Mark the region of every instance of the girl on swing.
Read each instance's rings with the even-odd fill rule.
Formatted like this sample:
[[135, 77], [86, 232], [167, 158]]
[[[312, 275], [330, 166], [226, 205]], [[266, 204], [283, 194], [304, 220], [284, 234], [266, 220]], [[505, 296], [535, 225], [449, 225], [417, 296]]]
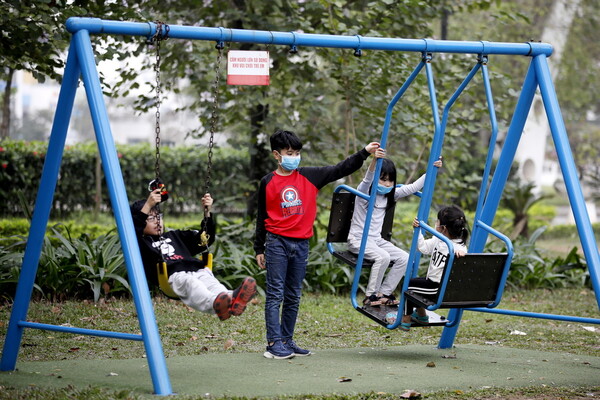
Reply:
[[[433, 299], [437, 293], [449, 253], [447, 245], [440, 239], [435, 237], [425, 240], [420, 230], [418, 240], [418, 249], [422, 254], [431, 255], [430, 262], [426, 277], [418, 277], [410, 279], [408, 289], [429, 298]], [[467, 252], [466, 241], [468, 237], [468, 232], [466, 218], [463, 211], [457, 205], [450, 205], [439, 210], [435, 227], [436, 230], [447, 237], [452, 241], [456, 257], [463, 257]], [[416, 305], [407, 300], [405, 306], [401, 324], [399, 328], [404, 331], [409, 331], [412, 319], [421, 325], [427, 325], [429, 321], [425, 308], [419, 307], [413, 312]], [[419, 222], [416, 217], [413, 222], [413, 228], [419, 228]]]
[[246, 277], [240, 286], [233, 291], [229, 290], [215, 278], [211, 270], [206, 267], [206, 256], [202, 260], [193, 256], [208, 252], [208, 247], [214, 242], [215, 232], [215, 224], [210, 211], [214, 200], [207, 192], [202, 198], [202, 205], [207, 211], [201, 226], [205, 227], [208, 239], [203, 238], [201, 232], [194, 230], [171, 230], [165, 233], [162, 217], [158, 206], [161, 201], [161, 188], [152, 191], [146, 200], [137, 200], [131, 207], [131, 211], [145, 271], [150, 285], [158, 285], [157, 263], [167, 262], [168, 283], [183, 303], [198, 311], [216, 314], [220, 320], [227, 320], [231, 315], [238, 316], [244, 312], [247, 304], [256, 293], [256, 281], [250, 277]]
[[[363, 303], [364, 306], [376, 307], [382, 305], [395, 306], [399, 303], [393, 293], [405, 273], [408, 260], [408, 253], [381, 237], [381, 232], [386, 211], [390, 207], [401, 198], [408, 196], [422, 189], [426, 175], [424, 174], [415, 182], [396, 188], [396, 169], [394, 163], [386, 157], [386, 149], [377, 149], [364, 178], [357, 188], [360, 192], [369, 194], [373, 184], [377, 185], [377, 193], [364, 255], [365, 258], [373, 261]], [[367, 213], [368, 201], [357, 196], [355, 202], [354, 211], [347, 242], [349, 250], [355, 253], [359, 253]], [[374, 182], [374, 174], [378, 158], [383, 158], [380, 175], [377, 183]], [[432, 164], [438, 168], [443, 167], [441, 158]], [[384, 281], [384, 276], [387, 268], [391, 263], [391, 268]]]

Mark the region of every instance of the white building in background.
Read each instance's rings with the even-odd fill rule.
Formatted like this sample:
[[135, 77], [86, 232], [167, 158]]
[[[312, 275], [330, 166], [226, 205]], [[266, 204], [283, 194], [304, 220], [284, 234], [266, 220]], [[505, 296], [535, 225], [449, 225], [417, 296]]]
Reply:
[[[104, 97], [114, 142], [118, 144], [155, 143], [156, 122], [154, 110], [145, 114], [141, 114], [133, 109], [133, 102], [136, 94], [131, 92], [127, 99], [120, 98], [116, 99]], [[53, 117], [56, 110], [61, 85], [56, 82], [48, 80], [44, 83], [39, 83], [30, 73], [22, 71], [16, 71], [13, 80], [13, 110], [12, 119], [18, 126], [23, 123], [24, 117], [33, 116], [47, 110]], [[170, 93], [161, 105], [161, 143], [166, 146], [185, 143], [194, 144], [207, 142], [186, 137], [187, 133], [198, 127], [199, 122], [197, 117], [189, 112], [175, 112], [176, 109], [184, 106], [184, 100]], [[71, 144], [95, 139], [84, 87], [81, 81], [77, 92], [67, 135], [67, 143]], [[151, 71], [140, 76], [141, 82], [155, 79]], [[112, 71], [116, 69], [113, 64], [103, 62], [100, 67], [107, 71]], [[46, 139], [50, 134], [52, 121], [48, 120]], [[150, 90], [146, 84], [141, 84], [141, 90]], [[110, 79], [110, 73], [105, 72], [105, 76]]]
[[[541, 96], [538, 91], [535, 96], [514, 159], [519, 162], [519, 175], [526, 182], [536, 182], [536, 190], [539, 194], [544, 186], [559, 188], [564, 184], [561, 170], [557, 161], [546, 159], [547, 141], [550, 134], [550, 128]], [[579, 8], [579, 0], [555, 0], [551, 13], [548, 18], [540, 41], [552, 44], [553, 48], [553, 54], [548, 60], [553, 81], [556, 78], [563, 52], [574, 17]], [[555, 223], [575, 223], [570, 207], [559, 210]], [[598, 218], [595, 204], [590, 201], [585, 203], [592, 223], [597, 222]]]

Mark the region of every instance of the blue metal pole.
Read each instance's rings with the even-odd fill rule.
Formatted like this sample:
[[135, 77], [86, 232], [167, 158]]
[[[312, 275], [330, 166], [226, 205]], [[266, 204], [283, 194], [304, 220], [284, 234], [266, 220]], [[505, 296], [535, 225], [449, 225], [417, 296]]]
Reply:
[[156, 394], [163, 395], [168, 395], [172, 393], [171, 386], [153, 309], [133, 224], [124, 183], [111, 130], [107, 113], [103, 98], [89, 35], [86, 30], [80, 30], [73, 35], [75, 41], [90, 110], [107, 183], [128, 272], [146, 351], [148, 358], [148, 363]]
[[131, 334], [119, 332], [101, 330], [97, 330], [73, 327], [64, 326], [30, 322], [24, 321], [19, 322], [19, 326], [23, 328], [28, 328], [60, 332], [69, 333], [80, 335], [82, 334], [100, 337], [106, 337], [118, 339], [142, 341], [143, 339], [142, 335], [136, 334]]
[[600, 256], [585, 203], [567, 134], [548, 66], [546, 57], [541, 55], [534, 58], [533, 62], [538, 79], [540, 89], [561, 169], [583, 249], [588, 265], [588, 269], [598, 304], [600, 308]]
[[[535, 93], [537, 86], [536, 76], [533, 64], [530, 64], [523, 85], [507, 134], [489, 190], [480, 215], [480, 221], [491, 226], [497, 210], [502, 192], [506, 183], [522, 133]], [[487, 231], [474, 228], [469, 248], [471, 252], [482, 252], [488, 235]], [[440, 349], [451, 348], [458, 330], [458, 324], [451, 327], [444, 327], [438, 346]], [[462, 309], [450, 309], [448, 316], [449, 321], [460, 320], [463, 313]]]
[[492, 308], [497, 306], [500, 302], [503, 294], [506, 282], [510, 269], [511, 262], [514, 255], [514, 249], [512, 243], [508, 237], [494, 229], [490, 226], [486, 224], [479, 220], [476, 220], [475, 223], [479, 229], [483, 229], [495, 236], [505, 243], [507, 251], [507, 258], [504, 265], [503, 270], [498, 288], [496, 295], [495, 301], [491, 304], [487, 305], [488, 308]]
[[426, 178], [424, 186], [422, 199], [420, 203], [419, 212], [419, 219], [427, 222], [431, 205], [437, 174], [437, 168], [433, 166], [433, 162], [439, 159], [441, 154], [444, 141], [447, 122], [450, 110], [457, 100], [479, 69], [481, 64], [477, 63], [471, 70], [453, 94], [444, 108], [441, 124], [436, 127], [436, 133], [434, 137], [428, 162], [426, 173]]
[[483, 56], [481, 61], [482, 65], [481, 69], [484, 86], [490, 119], [491, 129], [491, 133], [489, 141], [488, 152], [482, 178], [476, 211], [475, 220], [478, 220], [482, 209], [488, 186], [489, 177], [493, 160], [494, 151], [497, 138], [498, 128], [493, 98], [487, 65], [487, 56]]
[[482, 312], [489, 313], [515, 316], [522, 317], [543, 319], [582, 323], [600, 324], [600, 319], [596, 318], [592, 318], [571, 316], [559, 315], [543, 313], [537, 313], [521, 311], [509, 310], [501, 309], [493, 308], [495, 309], [481, 308], [469, 308], [468, 311]]
[[26, 319], [43, 243], [59, 172], [71, 114], [80, 73], [78, 62], [75, 54], [73, 42], [71, 43], [68, 56], [54, 120], [37, 196], [23, 262], [5, 341], [0, 366], [0, 370], [5, 371], [14, 370], [15, 368], [24, 328], [18, 324]]
[[[354, 276], [351, 292], [351, 302], [354, 308], [359, 307], [356, 299], [359, 283], [369, 230], [376, 197], [376, 184], [374, 184], [371, 190], [365, 223]], [[381, 148], [386, 148], [388, 134], [394, 107], [410, 86], [421, 71], [425, 63], [422, 60], [415, 68], [397, 92], [388, 105], [381, 137], [380, 142]], [[376, 164], [376, 169], [374, 173], [374, 177], [379, 177], [381, 170], [382, 160], [378, 160]], [[374, 182], [377, 182], [378, 178], [374, 178]]]
[[[424, 59], [431, 107], [434, 126], [434, 141], [429, 159], [437, 159], [433, 154], [439, 135], [441, 129], [438, 105], [437, 101], [433, 71], [431, 67], [431, 54], [424, 54]], [[402, 287], [399, 305], [399, 314], [403, 308], [406, 300], [404, 294], [408, 288], [409, 280], [417, 275], [419, 266], [420, 254], [417, 250], [418, 246], [418, 242], [419, 228], [414, 228], [405, 277]], [[424, 184], [417, 214], [418, 220], [427, 222], [431, 202], [434, 183], [433, 177], [430, 175], [429, 164], [427, 167], [427, 175]], [[393, 325], [393, 328], [398, 327], [402, 319], [398, 318]], [[441, 151], [441, 143], [439, 146], [438, 158]], [[432, 170], [432, 174], [437, 172]]]
[[[423, 187], [421, 200], [419, 204], [418, 215], [419, 220], [428, 221], [430, 207], [432, 202], [433, 192], [435, 185], [435, 179], [437, 175], [437, 170], [433, 166], [433, 161], [437, 160], [441, 154], [445, 133], [441, 124], [439, 114], [433, 71], [430, 60], [426, 64], [426, 72], [434, 125], [434, 134], [426, 172], [426, 178]], [[418, 229], [415, 229], [414, 238], [418, 233]], [[417, 246], [411, 246], [412, 250]]]
[[[426, 53], [441, 53], [499, 54], [533, 56], [540, 54], [551, 55], [552, 51], [552, 45], [545, 43], [511, 43], [476, 41], [460, 41], [421, 39], [382, 38], [376, 37], [311, 34], [295, 32], [284, 32], [186, 26], [170, 25], [169, 38], [231, 42], [284, 45], [290, 46], [323, 47], [373, 50], [404, 51]], [[149, 37], [153, 35], [156, 30], [156, 26], [153, 22], [145, 23], [103, 20], [95, 18], [87, 18], [73, 17], [68, 19], [66, 25], [69, 32], [74, 33], [80, 30], [86, 30], [93, 34], [118, 34]]]
[[[491, 226], [493, 222], [500, 200], [502, 193], [506, 183], [523, 130], [535, 93], [537, 86], [536, 76], [533, 64], [530, 64], [524, 82], [519, 99], [517, 103], [495, 171], [483, 207], [480, 217], [481, 221]], [[474, 252], [479, 252], [483, 251], [488, 235], [486, 231], [474, 228], [472, 238], [470, 244], [470, 249]]]
[[[433, 162], [439, 159], [444, 141], [446, 125], [450, 109], [476, 73], [480, 67], [478, 63], [469, 73], [450, 98], [444, 109], [442, 122], [440, 124], [432, 69], [428, 62], [427, 76], [428, 78], [428, 85], [434, 119], [434, 135], [426, 171], [426, 177], [417, 216], [419, 220], [427, 223], [429, 215], [437, 174], [437, 168], [433, 166]], [[417, 246], [420, 229], [416, 227], [413, 232], [413, 237], [407, 267], [406, 277], [413, 277], [417, 274], [419, 257], [417, 251]], [[405, 279], [403, 285], [402, 294], [408, 289], [409, 279]], [[405, 300], [403, 295], [400, 300], [399, 309], [403, 309]], [[443, 282], [439, 292], [444, 293], [446, 284]], [[401, 322], [398, 317], [393, 327], [397, 327]], [[451, 257], [453, 260], [453, 253]]]

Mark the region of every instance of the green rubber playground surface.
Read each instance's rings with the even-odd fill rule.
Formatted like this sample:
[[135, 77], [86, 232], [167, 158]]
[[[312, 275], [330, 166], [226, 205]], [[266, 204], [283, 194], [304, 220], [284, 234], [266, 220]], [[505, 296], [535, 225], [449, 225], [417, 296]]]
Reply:
[[[180, 395], [225, 396], [267, 396], [314, 394], [352, 394], [378, 392], [401, 394], [409, 388], [423, 394], [441, 390], [468, 390], [497, 387], [501, 388], [539, 386], [588, 386], [600, 384], [600, 357], [508, 348], [495, 345], [461, 345], [451, 349], [442, 350], [427, 345], [408, 345], [394, 347], [315, 350], [313, 355], [286, 360], [265, 359], [261, 353], [234, 353], [171, 357], [167, 361], [173, 391]], [[64, 387], [71, 385], [80, 389], [90, 385], [115, 390], [132, 390], [141, 395], [152, 395], [153, 388], [146, 358], [119, 360], [73, 360], [32, 362], [17, 362], [17, 372], [0, 372], [0, 386], [13, 387]]]

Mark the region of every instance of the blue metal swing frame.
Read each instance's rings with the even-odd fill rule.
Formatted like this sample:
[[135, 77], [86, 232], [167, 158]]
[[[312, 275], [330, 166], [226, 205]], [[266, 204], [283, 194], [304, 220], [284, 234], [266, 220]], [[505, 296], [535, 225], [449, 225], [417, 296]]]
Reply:
[[[72, 37], [40, 185], [37, 196], [28, 240], [0, 364], [0, 370], [9, 371], [15, 368], [24, 329], [31, 328], [143, 341], [155, 394], [168, 395], [173, 394], [129, 208], [127, 196], [98, 76], [90, 38], [92, 34], [126, 35], [152, 37], [158, 27], [153, 23], [126, 22], [86, 18], [69, 18], [66, 26]], [[27, 314], [63, 153], [76, 91], [80, 77], [84, 83], [99, 150], [125, 259], [141, 330], [141, 335], [42, 324], [27, 321]], [[488, 154], [470, 248], [473, 253], [483, 250], [494, 217], [536, 89], [540, 89], [585, 257], [588, 264], [592, 284], [600, 309], [600, 258], [578, 178], [566, 131], [546, 60], [552, 54], [552, 46], [545, 43], [508, 43], [448, 41], [312, 34], [170, 25], [169, 38], [182, 39], [279, 45], [294, 47], [322, 47], [348, 49], [417, 52], [423, 55], [422, 61], [389, 104], [380, 142], [382, 147], [386, 146], [393, 107], [422, 68], [426, 69], [434, 121], [435, 131], [418, 218], [425, 228], [437, 172], [432, 165], [441, 153], [447, 114], [455, 97], [446, 106], [443, 120], [440, 124], [430, 62], [432, 53], [451, 53], [474, 54], [482, 58], [492, 55], [530, 56], [531, 61], [498, 164], [489, 187], [485, 190], [490, 171], [492, 148]], [[441, 348], [451, 347], [459, 325], [463, 309], [453, 309], [449, 317], [455, 325], [445, 327], [439, 344]], [[557, 316], [494, 309], [494, 312], [530, 317], [558, 319], [599, 324], [598, 319]], [[494, 139], [497, 131], [488, 79], [484, 78], [492, 122]], [[368, 217], [372, 214], [375, 196], [372, 192], [369, 200]], [[418, 257], [413, 249], [408, 266], [418, 264]], [[355, 296], [359, 281], [354, 277], [352, 303], [356, 307]], [[380, 173], [381, 162], [377, 162], [376, 176]], [[364, 232], [368, 232], [369, 222], [368, 218]], [[362, 245], [360, 257], [365, 253]]]

